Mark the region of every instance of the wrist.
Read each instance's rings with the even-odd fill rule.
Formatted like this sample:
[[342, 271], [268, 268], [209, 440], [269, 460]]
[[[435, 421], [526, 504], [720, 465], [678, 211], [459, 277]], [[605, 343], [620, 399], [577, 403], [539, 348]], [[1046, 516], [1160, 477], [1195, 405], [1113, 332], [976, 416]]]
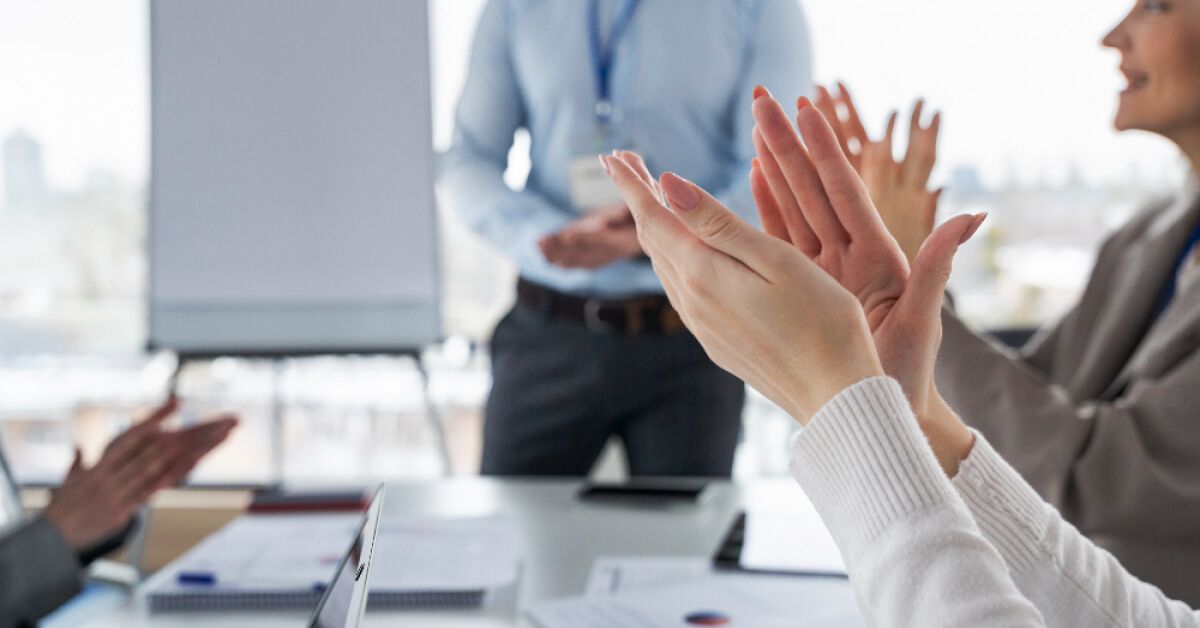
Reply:
[[929, 443], [938, 462], [945, 474], [952, 479], [957, 475], [960, 463], [970, 455], [975, 441], [974, 435], [961, 420], [936, 389], [931, 391], [925, 411], [918, 414], [918, 422]]
[[806, 427], [813, 416], [838, 395], [855, 384], [874, 377], [881, 377], [885, 374], [877, 359], [872, 357], [868, 359], [842, 361], [822, 370], [821, 374], [814, 374], [810, 371], [799, 375], [792, 380], [801, 383], [790, 397], [791, 402], [788, 413]]

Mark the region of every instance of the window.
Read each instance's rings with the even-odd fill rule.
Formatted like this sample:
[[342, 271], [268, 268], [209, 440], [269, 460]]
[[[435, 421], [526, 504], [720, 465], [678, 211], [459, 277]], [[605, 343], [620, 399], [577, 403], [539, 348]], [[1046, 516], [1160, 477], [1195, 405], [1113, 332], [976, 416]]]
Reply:
[[[1058, 316], [1078, 295], [1100, 240], [1150, 196], [1178, 185], [1184, 171], [1173, 149], [1161, 140], [1111, 132], [1110, 119], [1121, 80], [1115, 54], [1099, 50], [1098, 39], [1128, 8], [1131, 0], [1014, 0], [983, 5], [952, 0], [811, 0], [804, 3], [814, 40], [816, 76], [822, 80], [845, 79], [854, 90], [870, 128], [878, 132], [889, 108], [906, 107], [920, 94], [946, 114], [936, 183], [947, 185], [941, 214], [989, 210], [989, 226], [960, 254], [953, 281], [961, 309], [973, 322], [990, 327], [1036, 325]], [[73, 440], [95, 451], [135, 413], [161, 397], [174, 364], [170, 356], [143, 356], [148, 112], [147, 0], [53, 1], [0, 4], [0, 122], [0, 429], [19, 476], [26, 479], [52, 478], [67, 466]], [[280, 373], [265, 364], [224, 359], [184, 373], [184, 387], [193, 400], [189, 416], [222, 408], [235, 408], [248, 420], [233, 441], [197, 477], [209, 481], [261, 481], [269, 478], [275, 394], [284, 400], [286, 472], [291, 477], [436, 474], [411, 364], [365, 360], [294, 362]], [[479, 407], [487, 391], [486, 358], [471, 351], [511, 301], [513, 270], [447, 212], [443, 212], [447, 329], [456, 339], [430, 353], [435, 398], [447, 418], [457, 470], [469, 471], [478, 448]], [[485, 0], [431, 0], [436, 148], [447, 148], [474, 27]], [[752, 423], [746, 469], [782, 469], [782, 424]], [[517, 138], [508, 176], [518, 186], [528, 170], [528, 138]], [[331, 445], [314, 454], [313, 437]], [[758, 401], [752, 416], [772, 414]], [[356, 454], [370, 444], [371, 456]]]

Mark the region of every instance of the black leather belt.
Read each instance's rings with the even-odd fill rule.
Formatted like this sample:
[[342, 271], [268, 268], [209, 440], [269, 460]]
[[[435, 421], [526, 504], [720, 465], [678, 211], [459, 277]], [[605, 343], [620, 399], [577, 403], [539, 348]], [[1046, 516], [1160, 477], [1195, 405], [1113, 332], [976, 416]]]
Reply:
[[594, 333], [608, 335], [636, 336], [641, 335], [672, 335], [686, 331], [683, 321], [664, 295], [648, 295], [622, 299], [589, 298], [563, 293], [521, 278], [517, 286], [517, 299], [520, 304], [547, 313], [554, 318], [566, 320], [582, 325]]

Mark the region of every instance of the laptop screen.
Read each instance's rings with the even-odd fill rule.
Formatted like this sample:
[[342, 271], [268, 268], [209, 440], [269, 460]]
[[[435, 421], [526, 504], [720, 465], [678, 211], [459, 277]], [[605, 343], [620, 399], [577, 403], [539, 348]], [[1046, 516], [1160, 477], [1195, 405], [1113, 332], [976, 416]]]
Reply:
[[379, 486], [375, 492], [349, 549], [342, 558], [309, 623], [309, 628], [354, 628], [359, 625], [367, 603], [369, 574], [383, 499], [383, 487]]

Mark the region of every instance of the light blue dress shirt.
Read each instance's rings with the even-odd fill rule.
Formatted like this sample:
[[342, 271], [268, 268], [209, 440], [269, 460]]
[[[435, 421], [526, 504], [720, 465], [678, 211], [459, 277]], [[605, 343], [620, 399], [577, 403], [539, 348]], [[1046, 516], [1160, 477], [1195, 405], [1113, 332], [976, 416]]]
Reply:
[[[536, 246], [539, 238], [562, 228], [581, 215], [570, 203], [568, 168], [574, 159], [618, 148], [640, 151], [654, 175], [669, 169], [699, 184], [744, 217], [758, 223], [747, 179], [753, 152], [752, 88], [763, 83], [787, 106], [812, 90], [808, 29], [798, 0], [641, 0], [624, 37], [615, 43], [611, 82], [613, 120], [605, 141], [596, 114], [595, 69], [589, 47], [589, 3], [585, 0], [490, 0], [477, 27], [467, 79], [458, 105], [453, 145], [441, 158], [439, 172], [440, 197], [477, 232], [514, 261], [525, 278], [558, 290], [584, 296], [616, 297], [663, 292], [650, 264], [630, 259], [595, 270], [567, 270], [549, 264]], [[502, 180], [517, 129], [527, 127], [531, 138], [531, 173], [523, 190], [513, 191]], [[600, 0], [600, 33], [605, 41], [624, 0]]]

